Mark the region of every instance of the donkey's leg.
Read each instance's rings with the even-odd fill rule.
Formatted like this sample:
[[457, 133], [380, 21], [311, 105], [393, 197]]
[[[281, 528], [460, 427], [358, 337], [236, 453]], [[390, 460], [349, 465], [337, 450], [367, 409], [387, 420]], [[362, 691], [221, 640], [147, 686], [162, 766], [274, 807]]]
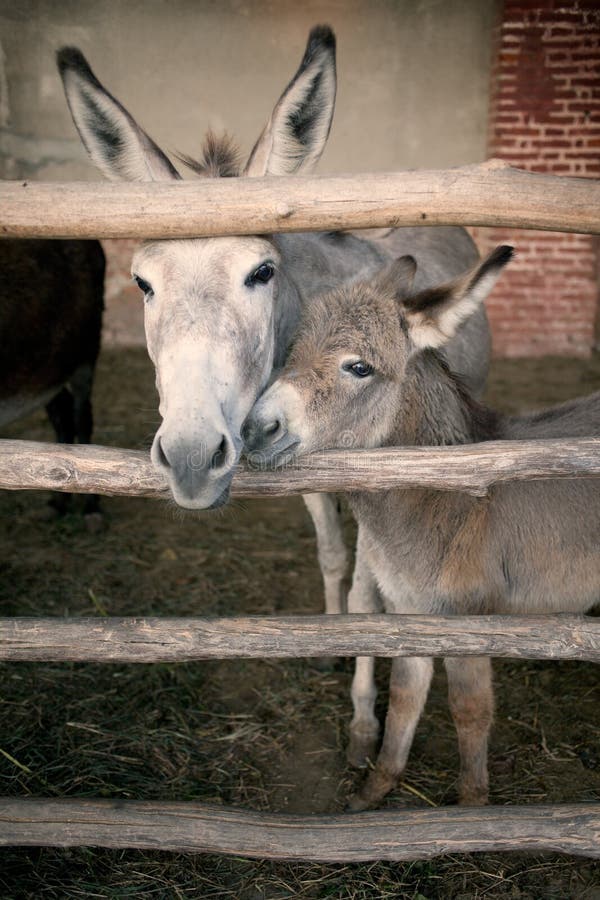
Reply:
[[49, 402], [46, 406], [46, 412], [55, 432], [57, 442], [70, 444], [74, 442], [75, 433], [74, 418], [74, 408], [73, 397], [70, 391], [64, 386]]
[[[93, 430], [93, 418], [91, 396], [94, 374], [94, 366], [90, 363], [78, 367], [70, 380], [70, 384], [73, 394], [75, 439], [81, 444], [90, 444]], [[87, 527], [93, 531], [102, 526], [102, 519], [99, 506], [99, 496], [94, 494], [88, 494], [84, 502], [84, 511]]]
[[375, 767], [369, 774], [362, 788], [349, 800], [349, 809], [355, 811], [367, 809], [377, 805], [395, 785], [399, 776], [404, 769], [417, 725], [427, 697], [433, 671], [433, 659], [420, 657], [406, 658], [398, 657], [393, 659], [390, 683], [390, 693], [383, 742]]
[[[352, 765], [361, 768], [367, 766], [369, 760], [374, 761], [379, 733], [379, 723], [375, 715], [375, 704], [377, 693], [375, 685], [375, 657], [357, 657], [355, 661], [355, 671], [352, 683], [351, 694], [354, 714], [350, 726], [350, 737], [347, 755], [348, 762]], [[352, 583], [347, 603], [349, 613], [373, 613], [379, 611], [381, 607], [378, 591], [374, 578], [368, 565], [359, 527], [356, 551], [356, 559]]]
[[484, 805], [488, 799], [488, 779], [487, 758], [488, 736], [493, 717], [493, 695], [491, 659], [478, 658], [448, 658], [444, 660], [447, 672], [449, 703], [457, 733], [460, 758], [460, 773], [458, 785], [459, 803], [467, 805]]
[[91, 394], [93, 385], [94, 367], [90, 364], [86, 364], [77, 368], [70, 380], [70, 385], [73, 393], [75, 434], [77, 441], [82, 444], [90, 444], [93, 428], [93, 419], [91, 401]]
[[344, 581], [347, 570], [347, 553], [343, 538], [338, 501], [336, 497], [328, 494], [304, 494], [303, 499], [312, 518], [315, 528], [319, 563], [323, 578], [325, 595], [325, 611], [329, 614], [338, 614], [344, 611]]
[[[73, 396], [67, 388], [63, 387], [48, 403], [45, 408], [56, 437], [57, 443], [73, 444], [75, 434]], [[68, 509], [71, 498], [70, 494], [59, 492], [55, 492], [49, 502], [49, 506], [60, 515], [64, 515]]]

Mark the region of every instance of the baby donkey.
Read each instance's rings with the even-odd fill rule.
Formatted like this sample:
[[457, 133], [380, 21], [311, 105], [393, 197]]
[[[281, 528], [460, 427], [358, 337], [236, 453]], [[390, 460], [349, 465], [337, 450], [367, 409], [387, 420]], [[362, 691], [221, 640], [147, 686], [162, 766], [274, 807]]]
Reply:
[[[358, 448], [400, 445], [454, 445], [489, 440], [596, 436], [600, 434], [600, 392], [533, 415], [505, 417], [478, 404], [436, 353], [451, 338], [459, 324], [485, 299], [513, 252], [511, 247], [500, 247], [460, 278], [434, 289], [411, 293], [416, 267], [413, 257], [400, 257], [378, 279], [333, 290], [309, 306], [286, 368], [257, 403], [245, 428], [248, 447], [278, 464], [303, 453], [348, 445], [349, 434]], [[380, 493], [352, 492], [348, 499], [359, 522], [359, 544], [389, 613], [451, 614], [584, 612], [600, 598], [600, 480], [589, 479], [527, 481], [498, 485], [483, 499], [457, 492], [414, 489]], [[466, 804], [485, 804], [488, 795], [487, 740], [493, 714], [493, 693], [489, 658], [446, 658], [449, 701], [458, 737], [460, 757], [459, 800]], [[361, 810], [379, 803], [394, 786], [405, 764], [430, 685], [433, 665], [431, 658], [394, 658], [392, 665], [389, 701], [383, 741], [376, 763], [350, 807]], [[361, 715], [374, 715], [358, 703], [353, 689], [356, 728]]]

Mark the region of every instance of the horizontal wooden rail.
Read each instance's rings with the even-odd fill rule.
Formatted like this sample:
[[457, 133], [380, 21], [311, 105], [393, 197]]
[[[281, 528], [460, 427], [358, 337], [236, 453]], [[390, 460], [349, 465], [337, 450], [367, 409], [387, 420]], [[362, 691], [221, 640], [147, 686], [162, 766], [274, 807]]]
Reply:
[[[410, 447], [369, 450], [337, 450], [311, 454], [279, 469], [260, 469], [254, 459], [239, 466], [233, 484], [232, 496], [240, 498], [283, 496], [310, 492], [373, 491], [415, 487], [462, 491], [483, 497], [492, 485], [516, 481], [553, 478], [600, 477], [600, 437], [555, 440], [490, 442], [450, 447]], [[0, 439], [0, 488], [9, 490], [32, 489], [142, 497], [166, 497], [167, 483], [154, 469], [146, 452], [94, 446], [75, 446]]]
[[439, 616], [354, 614], [327, 616], [261, 616], [217, 618], [47, 618], [20, 617], [0, 618], [0, 660], [21, 661], [134, 662], [140, 663], [239, 658], [291, 658], [327, 655], [336, 656], [462, 656], [483, 655], [496, 657], [587, 660], [600, 663], [600, 618], [565, 615], [525, 616]]
[[406, 861], [462, 852], [494, 852], [515, 850], [521, 852], [551, 851], [600, 858], [600, 803], [503, 807], [418, 809], [339, 815], [300, 816], [243, 811], [187, 802], [169, 803], [105, 800], [53, 800], [0, 798], [0, 846], [91, 846], [217, 853], [267, 859], [310, 860], [323, 862]]
[[0, 182], [0, 237], [101, 238], [175, 238], [315, 230], [338, 230], [415, 225], [465, 225], [513, 227], [600, 234], [600, 180], [530, 173], [515, 169], [497, 159], [487, 163], [446, 170], [417, 170], [389, 173], [310, 177], [215, 179], [148, 184]]

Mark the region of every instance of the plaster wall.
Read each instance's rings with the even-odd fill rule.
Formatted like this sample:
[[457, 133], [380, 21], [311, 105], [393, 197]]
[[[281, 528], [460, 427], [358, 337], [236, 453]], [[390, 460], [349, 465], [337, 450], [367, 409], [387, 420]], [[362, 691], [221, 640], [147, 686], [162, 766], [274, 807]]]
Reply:
[[338, 37], [338, 95], [333, 130], [319, 170], [323, 173], [457, 165], [485, 158], [491, 34], [495, 0], [306, 0], [303, 4], [286, 0], [91, 0], [0, 0], [0, 177], [48, 180], [98, 179], [86, 157], [70, 120], [54, 62], [54, 51], [63, 44], [75, 44], [83, 50], [101, 81], [118, 97], [162, 148], [196, 155], [207, 127], [234, 134], [247, 155], [278, 97], [300, 61], [310, 26], [320, 22], [331, 23]]
[[[289, 0], [33, 0], [0, 0], [0, 178], [60, 181], [101, 179], [82, 147], [69, 114], [54, 61], [55, 51], [66, 43], [81, 47], [99, 78], [164, 150], [198, 156], [206, 128], [233, 133], [246, 157], [279, 96], [300, 63], [309, 29], [317, 23], [331, 23], [338, 37], [338, 91], [333, 129], [319, 167], [320, 172], [381, 171], [414, 167], [447, 167], [485, 159], [492, 27], [495, 0], [310, 0], [300, 3]], [[104, 241], [107, 260], [104, 342], [126, 344], [144, 343], [141, 303], [128, 273], [134, 241]]]

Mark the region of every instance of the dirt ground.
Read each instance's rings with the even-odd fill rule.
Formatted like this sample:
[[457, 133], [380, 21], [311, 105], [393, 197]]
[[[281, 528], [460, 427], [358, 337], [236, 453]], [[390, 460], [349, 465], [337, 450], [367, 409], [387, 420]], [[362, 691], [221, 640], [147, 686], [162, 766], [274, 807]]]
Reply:
[[[343, 659], [332, 671], [322, 672], [306, 660], [290, 661], [237, 661], [145, 666], [74, 664], [5, 664], [0, 667], [0, 791], [2, 795], [197, 800], [254, 809], [306, 813], [340, 811], [358, 776], [344, 762], [352, 662]], [[0, 493], [0, 615], [154, 615], [315, 613], [321, 611], [322, 598], [311, 523], [299, 498], [243, 503], [211, 515], [185, 515], [165, 503], [147, 500], [103, 499], [107, 530], [90, 535], [76, 510], [59, 521], [45, 521], [46, 497], [40, 493]], [[270, 863], [214, 856], [153, 852], [6, 848], [0, 852], [0, 898], [124, 898], [133, 895], [157, 898], [370, 898], [600, 898], [600, 869], [589, 860], [551, 855], [460, 855], [412, 864], [327, 865]], [[590, 664], [503, 661], [496, 664], [497, 712], [490, 750], [491, 801], [498, 804], [600, 800], [600, 709], [596, 668]], [[96, 384], [96, 443], [148, 448], [157, 420], [152, 371], [143, 349], [104, 351]], [[393, 808], [454, 803], [458, 753], [445, 698], [444, 672], [439, 667], [402, 784], [386, 801]], [[538, 407], [600, 388], [600, 357], [589, 361], [557, 359], [494, 363], [490, 400], [508, 410]], [[50, 431], [41, 414], [3, 432], [2, 436], [50, 440]], [[380, 713], [385, 711], [387, 665], [379, 665]], [[347, 516], [348, 539], [354, 527]]]

